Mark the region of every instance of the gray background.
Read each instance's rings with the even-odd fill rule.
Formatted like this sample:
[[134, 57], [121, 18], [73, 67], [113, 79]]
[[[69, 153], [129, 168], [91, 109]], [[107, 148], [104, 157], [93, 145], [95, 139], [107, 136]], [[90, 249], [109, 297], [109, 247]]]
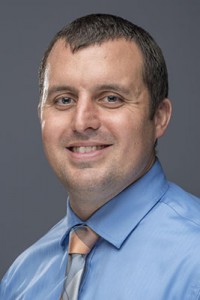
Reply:
[[170, 88], [170, 97], [173, 102], [173, 117], [166, 136], [159, 142], [159, 156], [164, 166], [169, 179], [176, 182], [189, 191], [200, 196], [200, 187], [199, 183], [200, 171], [200, 139], [199, 135], [200, 123], [200, 101], [199, 97], [200, 81], [200, 64], [199, 60], [200, 52], [200, 1], [184, 0], [180, 1], [142, 0], [95, 1], [91, 0], [55, 1], [1, 0], [0, 9], [0, 111], [0, 183], [0, 278], [16, 256], [40, 237], [65, 214], [66, 192], [54, 175], [44, 157], [40, 136], [40, 128], [37, 116], [38, 90], [37, 83], [37, 70], [44, 51], [51, 38], [61, 27], [75, 18], [86, 14], [96, 12], [113, 13], [125, 17], [148, 30], [155, 38], [163, 50], [169, 70]]

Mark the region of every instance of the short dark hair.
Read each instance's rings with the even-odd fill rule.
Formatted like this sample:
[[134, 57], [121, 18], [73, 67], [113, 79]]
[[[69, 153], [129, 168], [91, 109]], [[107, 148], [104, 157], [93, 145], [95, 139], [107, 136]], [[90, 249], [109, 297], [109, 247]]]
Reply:
[[58, 40], [63, 39], [70, 47], [73, 53], [81, 49], [95, 44], [99, 45], [106, 41], [119, 39], [122, 38], [126, 40], [135, 42], [142, 54], [143, 58], [143, 68], [142, 72], [143, 80], [147, 87], [150, 95], [151, 103], [151, 118], [153, 118], [155, 111], [161, 101], [168, 96], [168, 77], [166, 64], [162, 52], [160, 48], [148, 32], [127, 20], [117, 16], [105, 14], [92, 14], [77, 19], [68, 25], [62, 28], [54, 37], [46, 50], [39, 69], [39, 79], [40, 93], [42, 96], [44, 80], [44, 75], [48, 57], [54, 45]]

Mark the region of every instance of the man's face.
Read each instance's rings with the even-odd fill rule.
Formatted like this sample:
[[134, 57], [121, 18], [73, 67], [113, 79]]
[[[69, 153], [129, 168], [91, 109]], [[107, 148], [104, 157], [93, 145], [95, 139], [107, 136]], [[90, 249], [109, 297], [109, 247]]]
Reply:
[[59, 40], [52, 49], [47, 62], [44, 84], [44, 89], [40, 112], [41, 118], [43, 143], [48, 160], [59, 177], [68, 189], [69, 194], [91, 191], [106, 198], [111, 198], [144, 174], [152, 160], [154, 155], [153, 147], [156, 139], [161, 135], [157, 127], [157, 121], [150, 119], [150, 103], [148, 91], [142, 80], [142, 67], [143, 63], [142, 56], [135, 43], [121, 39], [106, 42], [101, 45], [95, 45], [84, 48], [73, 54], [63, 40]]

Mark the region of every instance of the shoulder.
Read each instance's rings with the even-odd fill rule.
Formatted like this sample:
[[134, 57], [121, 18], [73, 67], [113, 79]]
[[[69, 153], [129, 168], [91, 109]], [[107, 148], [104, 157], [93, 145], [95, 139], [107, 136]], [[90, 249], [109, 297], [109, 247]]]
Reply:
[[[181, 287], [184, 294], [185, 293], [184, 299], [200, 299], [200, 298], [193, 298], [199, 294], [200, 290], [200, 259], [199, 255], [200, 251], [200, 199], [173, 183], [169, 182], [168, 189], [163, 196], [155, 208], [154, 221], [156, 216], [155, 226], [153, 234], [153, 241], [155, 246], [154, 250], [157, 251], [157, 258], [162, 253], [162, 260], [164, 256], [166, 261], [170, 261], [170, 265], [167, 267], [168, 271], [172, 270], [174, 284], [176, 282], [180, 292], [181, 292]], [[182, 282], [180, 287], [178, 286], [178, 282]]]
[[1, 282], [0, 287], [0, 299], [4, 296], [3, 300], [7, 294], [7, 293], [11, 293], [17, 290], [21, 286], [22, 286], [24, 282], [32, 279], [35, 275], [37, 271], [41, 266], [41, 265], [46, 263], [57, 253], [61, 252], [62, 248], [60, 242], [64, 232], [65, 224], [65, 218], [57, 224], [52, 228], [41, 238], [35, 243], [23, 252], [14, 262], [5, 275]]
[[195, 225], [200, 227], [200, 198], [197, 197], [187, 192], [183, 189], [177, 185], [173, 183], [169, 183], [169, 188], [167, 192], [164, 196], [161, 202], [167, 205], [170, 209], [174, 211], [175, 214], [179, 215], [179, 217], [189, 221], [190, 222], [191, 222]]

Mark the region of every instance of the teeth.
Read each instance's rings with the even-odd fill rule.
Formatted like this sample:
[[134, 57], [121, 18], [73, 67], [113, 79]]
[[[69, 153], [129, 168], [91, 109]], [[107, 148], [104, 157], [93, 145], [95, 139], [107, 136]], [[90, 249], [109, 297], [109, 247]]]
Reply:
[[73, 152], [84, 153], [90, 152], [103, 149], [105, 147], [103, 146], [90, 146], [86, 147], [80, 146], [82, 147], [72, 147], [72, 150]]

